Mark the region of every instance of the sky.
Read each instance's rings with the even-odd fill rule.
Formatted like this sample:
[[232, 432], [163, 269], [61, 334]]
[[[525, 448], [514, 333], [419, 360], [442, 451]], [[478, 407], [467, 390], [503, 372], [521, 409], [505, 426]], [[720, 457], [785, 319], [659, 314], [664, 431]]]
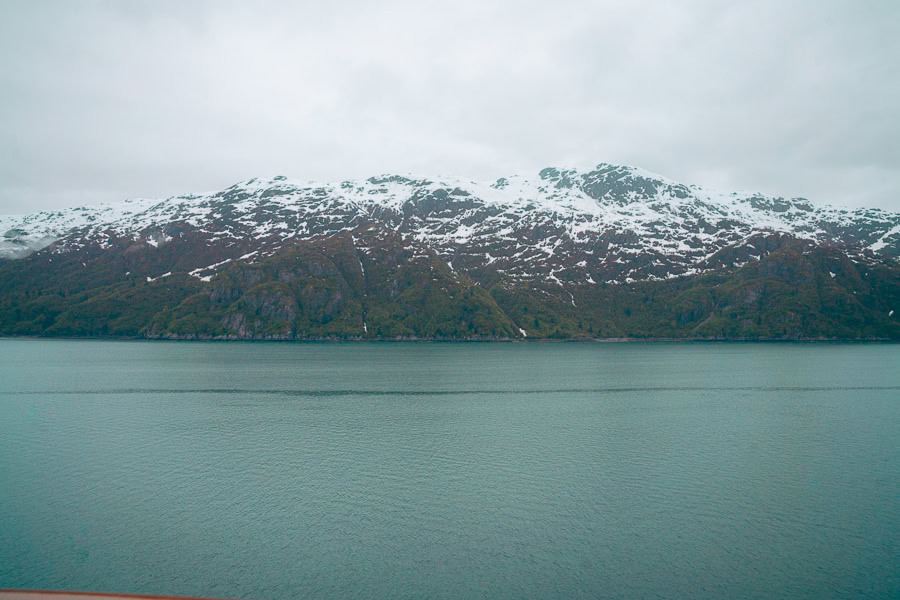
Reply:
[[532, 176], [546, 166], [589, 168], [601, 162], [635, 165], [688, 184], [810, 198], [813, 202], [900, 209], [900, 3], [895, 0], [589, 1], [270, 1], [0, 0], [0, 214], [16, 214], [139, 197], [159, 197], [221, 189], [252, 177], [278, 175], [312, 181], [341, 181], [388, 173], [459, 176], [484, 181], [514, 174]]

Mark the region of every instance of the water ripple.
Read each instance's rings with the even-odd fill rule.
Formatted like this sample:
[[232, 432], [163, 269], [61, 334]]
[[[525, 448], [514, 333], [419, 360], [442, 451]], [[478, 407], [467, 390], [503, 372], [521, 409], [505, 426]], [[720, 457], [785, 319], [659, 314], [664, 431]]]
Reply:
[[883, 391], [900, 390], [900, 386], [883, 386], [652, 386], [540, 389], [484, 389], [462, 390], [392, 390], [358, 389], [326, 390], [207, 388], [177, 389], [165, 388], [124, 388], [77, 390], [34, 390], [0, 391], [0, 395], [121, 395], [144, 394], [202, 394], [206, 395], [225, 394], [329, 397], [352, 396], [447, 396], [492, 395], [569, 394], [606, 394], [648, 392], [726, 392], [731, 391], [767, 393], [772, 392], [823, 392], [846, 391]]

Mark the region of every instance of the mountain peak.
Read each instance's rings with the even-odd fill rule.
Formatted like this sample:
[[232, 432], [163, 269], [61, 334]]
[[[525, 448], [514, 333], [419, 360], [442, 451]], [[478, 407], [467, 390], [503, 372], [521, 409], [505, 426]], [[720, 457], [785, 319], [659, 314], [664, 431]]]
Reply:
[[[848, 210], [753, 193], [722, 193], [679, 183], [636, 167], [602, 163], [590, 169], [547, 167], [529, 177], [514, 175], [487, 182], [456, 177], [386, 174], [331, 184], [293, 180], [282, 175], [252, 178], [215, 192], [177, 196], [164, 200], [142, 199], [26, 215], [0, 217], [0, 285], [16, 297], [0, 295], [0, 333], [5, 319], [37, 314], [31, 324], [16, 322], [12, 331], [73, 333], [120, 326], [104, 314], [128, 313], [129, 334], [284, 339], [315, 335], [437, 336], [520, 337], [607, 335], [724, 335], [729, 329], [747, 335], [822, 335], [804, 311], [815, 305], [849, 317], [826, 331], [834, 335], [899, 335], [887, 317], [900, 262], [900, 214], [871, 209]], [[760, 307], [777, 300], [768, 290], [781, 290], [790, 304], [763, 327]], [[179, 307], [139, 317], [131, 310], [156, 310], [173, 298]], [[111, 291], [112, 305], [95, 301]], [[48, 325], [60, 309], [72, 310]], [[876, 323], [864, 333], [857, 322]], [[863, 314], [858, 301], [868, 293]], [[33, 299], [32, 290], [51, 292]]]
[[[251, 178], [218, 192], [173, 197], [164, 201], [145, 199], [29, 215], [0, 217], [0, 257], [17, 258], [56, 242], [58, 248], [91, 242], [109, 244], [113, 238], [142, 239], [148, 232], [189, 227], [220, 240], [277, 248], [313, 236], [326, 236], [351, 231], [365, 224], [384, 226], [427, 244], [443, 255], [472, 254], [475, 240], [485, 248], [476, 260], [493, 262], [501, 251], [520, 257], [506, 269], [517, 276], [565, 268], [573, 256], [580, 272], [586, 273], [600, 251], [625, 265], [627, 257], [644, 257], [615, 277], [636, 279], [685, 273], [716, 252], [762, 232], [786, 234], [820, 243], [836, 244], [889, 256], [900, 256], [900, 216], [885, 211], [814, 206], [810, 201], [744, 193], [722, 193], [679, 183], [637, 167], [602, 163], [589, 170], [557, 167], [542, 168], [533, 179], [514, 175], [486, 183], [461, 178], [387, 174], [336, 183], [322, 183], [294, 180], [282, 175]], [[672, 264], [668, 272], [659, 265]]]

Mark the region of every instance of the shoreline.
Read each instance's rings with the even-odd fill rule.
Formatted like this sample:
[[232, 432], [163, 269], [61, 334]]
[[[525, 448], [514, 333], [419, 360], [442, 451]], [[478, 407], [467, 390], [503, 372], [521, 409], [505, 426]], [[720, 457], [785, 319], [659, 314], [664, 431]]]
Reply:
[[408, 337], [374, 338], [350, 337], [346, 338], [330, 337], [318, 337], [279, 339], [255, 338], [199, 337], [89, 336], [40, 336], [0, 334], [0, 340], [6, 340], [131, 341], [196, 343], [280, 343], [284, 344], [297, 343], [303, 344], [318, 343], [328, 344], [341, 343], [476, 343], [580, 343], [584, 344], [597, 343], [605, 344], [624, 343], [746, 343], [814, 344], [818, 343], [833, 344], [863, 344], [867, 343], [888, 344], [900, 343], [900, 339], [882, 338], [664, 338], [629, 338], [625, 337], [607, 338], [529, 338], [525, 339], [505, 338], [430, 338]]

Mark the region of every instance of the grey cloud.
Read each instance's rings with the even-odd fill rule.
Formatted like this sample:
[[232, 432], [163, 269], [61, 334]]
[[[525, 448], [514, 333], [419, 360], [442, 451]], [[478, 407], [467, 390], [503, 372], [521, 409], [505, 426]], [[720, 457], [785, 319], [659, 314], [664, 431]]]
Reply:
[[548, 165], [588, 167], [599, 162], [634, 164], [689, 183], [807, 197], [815, 201], [900, 209], [900, 41], [900, 4], [889, 2], [664, 2], [629, 1], [533, 3], [463, 1], [451, 3], [389, 2], [2, 2], [0, 13], [0, 213], [23, 212], [139, 196], [152, 197], [222, 188], [240, 179], [272, 174], [331, 181], [388, 172], [452, 173], [486, 180], [513, 173], [531, 174]]

